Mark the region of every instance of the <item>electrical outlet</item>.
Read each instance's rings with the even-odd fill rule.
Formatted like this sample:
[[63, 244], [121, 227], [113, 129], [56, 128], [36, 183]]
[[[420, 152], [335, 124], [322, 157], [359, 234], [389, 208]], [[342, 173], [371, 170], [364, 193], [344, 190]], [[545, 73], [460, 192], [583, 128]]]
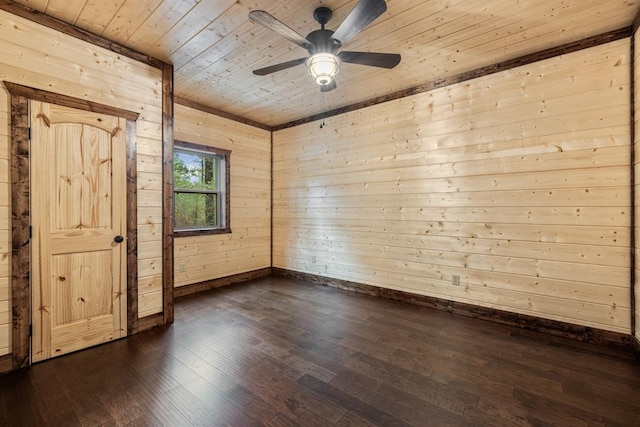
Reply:
[[315, 264], [317, 263], [317, 258], [314, 254], [314, 256], [312, 256], [312, 263]]
[[461, 285], [460, 284], [460, 276], [458, 275], [452, 275], [452, 285], [457, 286]]
[[179, 272], [185, 272], [186, 267], [185, 264], [179, 264]]

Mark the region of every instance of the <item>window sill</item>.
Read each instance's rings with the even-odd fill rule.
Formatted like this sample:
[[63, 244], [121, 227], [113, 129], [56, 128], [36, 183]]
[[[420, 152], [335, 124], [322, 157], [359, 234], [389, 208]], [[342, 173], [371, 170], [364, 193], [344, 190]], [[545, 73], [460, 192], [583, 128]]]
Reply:
[[228, 234], [232, 233], [231, 229], [228, 227], [226, 228], [203, 229], [175, 230], [173, 234], [174, 238], [187, 237], [200, 236], [222, 234]]

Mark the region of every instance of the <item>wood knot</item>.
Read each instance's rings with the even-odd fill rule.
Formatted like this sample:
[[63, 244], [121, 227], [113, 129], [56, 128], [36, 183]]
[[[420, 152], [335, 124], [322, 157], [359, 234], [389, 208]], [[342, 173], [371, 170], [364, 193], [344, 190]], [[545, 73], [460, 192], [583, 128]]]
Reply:
[[51, 127], [50, 124], [51, 124], [49, 118], [45, 115], [42, 113], [41, 113], [37, 115], [37, 119], [38, 118], [42, 119], [45, 125], [49, 128]]
[[64, 282], [66, 279], [67, 278], [63, 276], [59, 276], [59, 281]]

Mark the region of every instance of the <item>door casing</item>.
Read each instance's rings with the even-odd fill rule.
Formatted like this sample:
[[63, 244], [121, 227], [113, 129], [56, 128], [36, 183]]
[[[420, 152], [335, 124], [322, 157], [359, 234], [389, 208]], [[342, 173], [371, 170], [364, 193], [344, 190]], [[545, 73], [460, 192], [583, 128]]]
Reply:
[[136, 122], [138, 113], [67, 96], [28, 87], [5, 81], [4, 84], [11, 96], [11, 187], [12, 197], [11, 208], [12, 248], [11, 279], [13, 322], [12, 345], [12, 370], [30, 365], [31, 296], [30, 281], [31, 264], [30, 213], [29, 119], [28, 109], [29, 100], [36, 100], [83, 110], [126, 118], [126, 128], [127, 218], [126, 222], [127, 246], [126, 250], [127, 266], [127, 330], [129, 335], [138, 331], [138, 277], [137, 254], [137, 194]]

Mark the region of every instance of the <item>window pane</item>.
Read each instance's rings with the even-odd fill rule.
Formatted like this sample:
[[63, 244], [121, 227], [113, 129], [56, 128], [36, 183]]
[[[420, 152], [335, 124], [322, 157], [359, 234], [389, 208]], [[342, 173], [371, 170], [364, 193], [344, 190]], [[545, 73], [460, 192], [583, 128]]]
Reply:
[[216, 169], [218, 164], [216, 156], [212, 156], [204, 154], [174, 150], [174, 185], [176, 189], [182, 189], [217, 190], [217, 173]]
[[217, 194], [183, 193], [175, 193], [175, 228], [182, 228], [205, 227], [215, 227], [219, 226], [217, 215]]
[[174, 230], [178, 236], [230, 233], [229, 216], [230, 197], [228, 191], [229, 186], [228, 177], [230, 152], [212, 147], [176, 140], [174, 144], [173, 168], [174, 172]]

